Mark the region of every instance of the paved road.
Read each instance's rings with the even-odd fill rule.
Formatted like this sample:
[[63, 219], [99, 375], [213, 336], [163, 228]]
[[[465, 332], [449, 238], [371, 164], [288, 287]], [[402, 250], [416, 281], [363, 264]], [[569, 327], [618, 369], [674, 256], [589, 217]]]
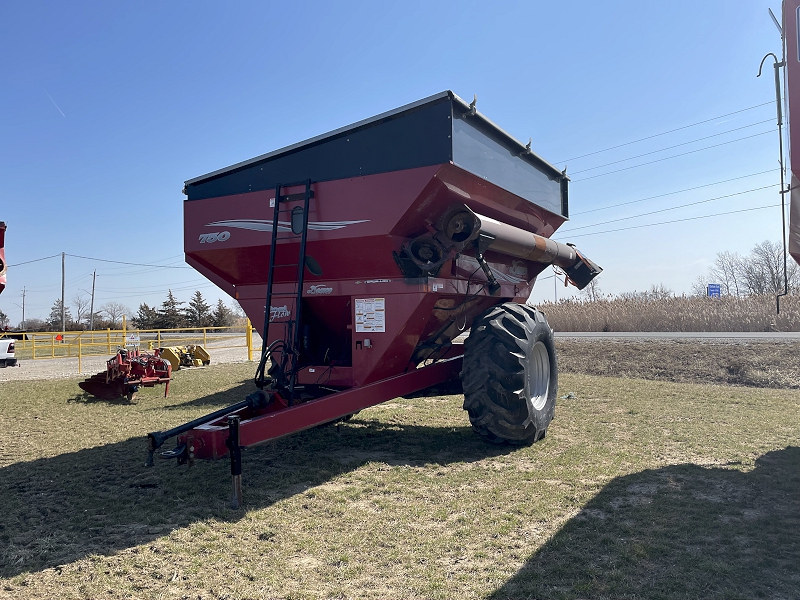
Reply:
[[788, 341], [800, 341], [800, 332], [556, 332], [555, 335], [557, 339], [614, 340], [729, 340]]

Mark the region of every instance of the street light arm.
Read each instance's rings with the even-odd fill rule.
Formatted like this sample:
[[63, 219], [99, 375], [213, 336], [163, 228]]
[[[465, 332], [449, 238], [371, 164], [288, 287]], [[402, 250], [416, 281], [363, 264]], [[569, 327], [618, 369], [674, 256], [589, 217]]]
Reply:
[[772, 56], [774, 61], [774, 65], [779, 67], [784, 65], [780, 62], [777, 57], [774, 53], [770, 52], [763, 57], [759, 67], [759, 71], [757, 77], [761, 76], [763, 65], [766, 59], [770, 56]]

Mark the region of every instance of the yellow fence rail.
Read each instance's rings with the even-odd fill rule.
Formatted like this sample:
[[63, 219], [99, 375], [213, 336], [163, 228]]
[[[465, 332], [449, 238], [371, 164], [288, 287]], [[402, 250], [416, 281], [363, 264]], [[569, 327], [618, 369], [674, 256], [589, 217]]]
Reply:
[[128, 328], [124, 318], [122, 328], [90, 331], [44, 332], [31, 332], [8, 334], [0, 333], [0, 339], [7, 336], [16, 338], [15, 355], [18, 360], [35, 360], [61, 358], [78, 358], [78, 371], [82, 371], [81, 359], [85, 357], [112, 356], [121, 348], [138, 343], [141, 350], [152, 350], [156, 348], [192, 345], [201, 345], [213, 353], [214, 349], [247, 348], [248, 360], [253, 360], [253, 329], [249, 320], [243, 325], [227, 327], [215, 327], [141, 330]]

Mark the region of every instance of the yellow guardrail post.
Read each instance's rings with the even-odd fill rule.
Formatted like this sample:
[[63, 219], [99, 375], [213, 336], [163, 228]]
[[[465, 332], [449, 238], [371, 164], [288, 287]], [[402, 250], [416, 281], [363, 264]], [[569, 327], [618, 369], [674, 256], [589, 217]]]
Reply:
[[51, 354], [54, 359], [55, 356], [55, 337], [52, 333], [50, 336], [51, 342]]
[[107, 353], [110, 354], [111, 352], [111, 332], [110, 328], [107, 328]]
[[82, 373], [82, 342], [80, 334], [78, 337], [78, 373]]
[[162, 347], [161, 336], [161, 329], [157, 330], [157, 347]]
[[32, 339], [32, 345], [31, 343], [32, 351], [32, 360], [36, 360], [36, 338], [35, 334], [32, 334], [31, 341]]
[[249, 319], [247, 319], [246, 326], [246, 341], [248, 353], [248, 362], [253, 360], [252, 356], [253, 352], [252, 328], [251, 323]]
[[204, 326], [203, 331], [203, 345], [206, 346], [207, 344], [207, 330]]

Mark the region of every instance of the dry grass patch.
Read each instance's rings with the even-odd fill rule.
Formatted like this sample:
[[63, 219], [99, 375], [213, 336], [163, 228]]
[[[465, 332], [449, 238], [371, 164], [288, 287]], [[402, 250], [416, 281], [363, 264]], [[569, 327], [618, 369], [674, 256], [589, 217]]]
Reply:
[[754, 296], [742, 298], [729, 297], [715, 298], [678, 296], [655, 299], [644, 297], [618, 298], [614, 297], [595, 300], [569, 299], [554, 303], [543, 303], [538, 307], [546, 313], [550, 325], [557, 331], [572, 332], [586, 331], [601, 332], [739, 332], [800, 331], [800, 296], [785, 296], [781, 301], [781, 313], [776, 315], [775, 296]]
[[561, 376], [561, 395], [572, 392], [575, 399], [561, 401], [547, 438], [531, 447], [489, 446], [471, 432], [459, 398], [401, 400], [361, 412], [349, 423], [310, 430], [244, 453], [245, 510], [230, 511], [228, 464], [202, 462], [190, 470], [168, 462], [144, 469], [144, 433], [173, 425], [240, 398], [250, 389], [251, 365], [229, 365], [178, 373], [167, 400], [156, 390], [144, 390], [138, 405], [89, 401], [77, 394], [76, 381], [0, 383], [0, 577], [0, 598], [380, 598], [791, 597], [798, 587], [800, 493], [798, 448], [800, 392], [678, 384], [577, 375]]
[[739, 386], [790, 389], [800, 389], [800, 342], [757, 342], [747, 341], [725, 342], [678, 340], [633, 340], [593, 339], [574, 340], [559, 338], [556, 342], [560, 372], [692, 383], [699, 382]]

